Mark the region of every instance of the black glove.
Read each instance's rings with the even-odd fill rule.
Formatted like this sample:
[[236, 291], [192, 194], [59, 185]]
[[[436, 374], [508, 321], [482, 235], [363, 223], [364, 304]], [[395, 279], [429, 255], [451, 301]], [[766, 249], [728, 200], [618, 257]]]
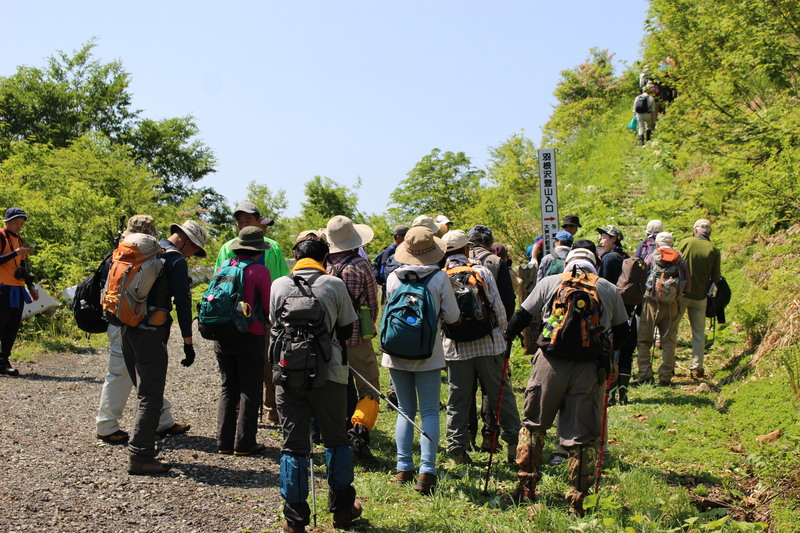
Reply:
[[531, 324], [532, 315], [524, 309], [520, 307], [511, 317], [504, 333], [505, 341], [510, 342], [526, 328]]
[[192, 344], [183, 344], [183, 350], [186, 357], [180, 362], [184, 367], [188, 367], [192, 365], [195, 359], [196, 354]]

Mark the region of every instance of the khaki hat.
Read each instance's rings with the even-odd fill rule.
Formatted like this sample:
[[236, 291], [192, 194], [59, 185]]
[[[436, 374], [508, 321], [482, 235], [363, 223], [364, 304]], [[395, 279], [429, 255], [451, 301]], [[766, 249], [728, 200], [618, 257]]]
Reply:
[[596, 266], [596, 255], [589, 250], [584, 248], [575, 248], [570, 251], [565, 259], [565, 263], [575, 260], [585, 260]]
[[655, 244], [664, 244], [668, 246], [672, 247], [674, 243], [674, 238], [672, 234], [668, 232], [659, 232], [655, 238]]
[[430, 216], [426, 215], [420, 215], [414, 219], [412, 223], [412, 227], [422, 226], [430, 229], [433, 234], [437, 234], [440, 230], [440, 225], [435, 222]]
[[435, 236], [429, 228], [422, 226], [411, 227], [406, 235], [404, 241], [396, 248], [395, 257], [400, 263], [412, 265], [435, 265], [444, 257], [446, 246], [445, 242], [441, 239]]
[[453, 230], [446, 233], [442, 238], [446, 245], [446, 251], [451, 251], [461, 249], [469, 244], [469, 240], [467, 234], [462, 230]]
[[622, 231], [617, 227], [612, 225], [608, 225], [603, 228], [596, 228], [597, 232], [601, 234], [605, 234], [610, 236], [615, 237], [620, 241], [624, 239]]
[[320, 240], [328, 244], [327, 238], [323, 230], [306, 230], [299, 233], [295, 241], [295, 244], [305, 240]]
[[268, 242], [264, 240], [264, 236], [263, 232], [260, 228], [253, 226], [249, 226], [244, 228], [239, 232], [238, 237], [229, 247], [229, 250], [234, 253], [240, 250], [259, 251], [263, 251], [271, 248], [271, 246]]
[[330, 253], [344, 252], [355, 249], [366, 244], [371, 241], [374, 236], [374, 231], [368, 226], [364, 224], [355, 224], [348, 217], [341, 215], [337, 215], [329, 220], [327, 225], [324, 231], [330, 246]]
[[699, 232], [703, 233], [706, 235], [710, 235], [712, 230], [710, 221], [706, 219], [698, 219], [694, 224], [694, 229]]
[[171, 224], [169, 228], [170, 235], [180, 231], [194, 244], [199, 248], [194, 255], [201, 258], [206, 257], [206, 251], [203, 249], [207, 241], [207, 235], [205, 230], [198, 222], [191, 220], [186, 220], [183, 224], [179, 225], [175, 224]]
[[663, 224], [661, 220], [655, 219], [649, 221], [646, 228], [646, 235], [650, 235], [659, 233], [663, 231]]
[[436, 224], [443, 225], [452, 224], [452, 222], [447, 216], [443, 215], [438, 215], [435, 220]]
[[157, 231], [153, 217], [148, 215], [134, 215], [128, 219], [126, 230], [122, 233], [123, 238], [133, 233], [143, 233], [158, 238], [161, 236], [161, 232]]

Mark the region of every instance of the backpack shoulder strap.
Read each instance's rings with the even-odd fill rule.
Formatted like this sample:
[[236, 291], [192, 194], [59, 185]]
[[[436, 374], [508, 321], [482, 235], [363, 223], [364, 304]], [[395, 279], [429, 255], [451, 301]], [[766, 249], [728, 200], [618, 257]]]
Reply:
[[556, 260], [561, 259], [555, 251], [551, 251], [550, 254], [551, 257]]
[[342, 263], [335, 268], [332, 274], [336, 277], [341, 278], [341, 274], [348, 264], [352, 262], [359, 255], [351, 255]]

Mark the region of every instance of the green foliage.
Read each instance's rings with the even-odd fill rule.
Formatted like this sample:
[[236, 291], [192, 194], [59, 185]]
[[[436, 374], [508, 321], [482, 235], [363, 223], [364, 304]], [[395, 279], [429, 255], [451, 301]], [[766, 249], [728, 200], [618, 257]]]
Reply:
[[435, 148], [431, 153], [423, 157], [400, 183], [390, 195], [390, 199], [395, 206], [390, 212], [394, 219], [409, 221], [423, 214], [434, 215], [444, 213], [454, 222], [454, 228], [463, 227], [465, 223], [464, 210], [475, 203], [482, 193], [481, 180], [485, 177], [485, 172], [472, 166], [470, 158], [463, 153], [443, 152]]
[[[331, 218], [338, 215], [343, 215], [351, 219], [358, 218], [357, 206], [358, 196], [348, 188], [327, 177], [316, 176], [305, 184], [306, 201], [302, 203], [302, 216], [309, 221], [323, 219], [326, 223]], [[352, 189], [357, 191], [361, 185], [360, 178]]]

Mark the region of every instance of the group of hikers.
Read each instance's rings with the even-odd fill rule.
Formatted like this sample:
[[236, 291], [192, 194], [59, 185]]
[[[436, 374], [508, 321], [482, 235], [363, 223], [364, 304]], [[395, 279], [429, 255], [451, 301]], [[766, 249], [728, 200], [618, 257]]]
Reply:
[[[642, 146], [651, 139], [652, 133], [655, 129], [658, 114], [665, 112], [667, 105], [677, 97], [677, 91], [666, 83], [658, 81], [650, 74], [649, 67], [645, 66], [639, 77], [639, 86], [641, 93], [635, 97], [632, 109], [634, 117], [628, 127], [636, 131], [638, 136], [638, 144]], [[665, 61], [661, 62], [660, 68], [666, 70], [675, 63], [669, 56]], [[671, 76], [667, 72], [661, 76], [668, 80]]]
[[[722, 283], [719, 252], [710, 240], [711, 222], [697, 219], [692, 235], [675, 246], [660, 220], [651, 220], [632, 257], [623, 250], [623, 232], [613, 224], [597, 228], [598, 242], [574, 237], [582, 226], [578, 215], [566, 215], [551, 244], [539, 240], [529, 248], [528, 271], [537, 272], [535, 286], [516, 303], [518, 282], [506, 249], [485, 224], [457, 230], [446, 216], [423, 216], [393, 229], [393, 241], [370, 262], [364, 250], [375, 231], [344, 216], [331, 217], [325, 228], [300, 232], [292, 246], [293, 266], [290, 271], [278, 243], [264, 235], [272, 223], [252, 202], [243, 202], [233, 212], [239, 236], [223, 245], [216, 260], [215, 272], [195, 311], [192, 306], [187, 258], [206, 256], [207, 235], [202, 225], [190, 220], [169, 226], [169, 236], [162, 239], [150, 215], [131, 216], [117, 245], [91, 279], [103, 281], [98, 303], [76, 294], [75, 314], [101, 311], [111, 348], [96, 421], [96, 436], [109, 444], [128, 444], [130, 475], [164, 474], [171, 467], [157, 458], [156, 439], [186, 432], [190, 425], [176, 422], [164, 394], [173, 306], [183, 342], [184, 367], [195, 362], [192, 321], [196, 313], [200, 335], [212, 340], [221, 378], [216, 437], [217, 454], [262, 455], [267, 447], [257, 442], [258, 414], [262, 406], [269, 422], [282, 428], [280, 483], [286, 532], [303, 532], [310, 521], [308, 470], [314, 442], [324, 445], [330, 507], [335, 527], [347, 527], [363, 513], [355, 491], [353, 461], [376, 463], [370, 437], [383, 399], [397, 411], [395, 484], [411, 484], [422, 496], [434, 493], [438, 485], [439, 413], [443, 370], [447, 385], [445, 450], [454, 465], [469, 463], [471, 450], [496, 451], [505, 442], [507, 460], [518, 467], [518, 485], [510, 496], [517, 502], [533, 500], [541, 474], [546, 430], [557, 424], [556, 457], [568, 460], [569, 508], [579, 514], [596, 476], [606, 393], [613, 403], [628, 403], [628, 387], [655, 383], [650, 353], [658, 335], [661, 353], [657, 384], [670, 387], [675, 373], [675, 349], [680, 317], [687, 311], [692, 331], [691, 377], [704, 378], [706, 302]], [[6, 211], [0, 256], [1, 372], [15, 375], [8, 360], [19, 323], [17, 315], [32, 280], [14, 274], [30, 251], [18, 236], [28, 215], [17, 207]], [[532, 368], [520, 410], [507, 372], [512, 342], [525, 332]], [[130, 434], [118, 425], [131, 387], [136, 389], [137, 404]], [[388, 396], [381, 391], [379, 363], [392, 377]], [[415, 465], [413, 447], [415, 430], [419, 432], [420, 463]], [[633, 354], [637, 353], [638, 379], [631, 385]]]

